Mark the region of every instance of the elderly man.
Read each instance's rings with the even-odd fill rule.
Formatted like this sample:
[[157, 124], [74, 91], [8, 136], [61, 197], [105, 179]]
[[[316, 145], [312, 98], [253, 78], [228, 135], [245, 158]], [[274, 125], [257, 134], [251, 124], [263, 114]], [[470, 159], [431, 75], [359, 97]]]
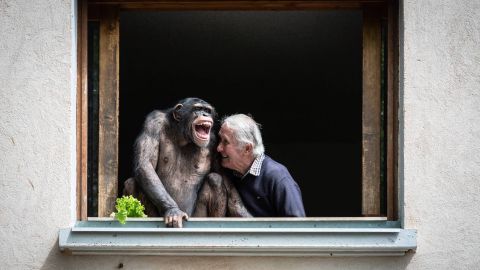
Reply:
[[264, 148], [260, 131], [259, 126], [251, 117], [243, 114], [236, 114], [223, 119], [219, 134], [220, 140], [217, 150], [221, 155], [221, 163], [222, 167], [229, 169], [230, 175], [246, 207], [253, 216], [258, 217], [304, 217], [305, 213], [300, 190], [298, 185], [291, 176], [286, 167], [264, 154]]

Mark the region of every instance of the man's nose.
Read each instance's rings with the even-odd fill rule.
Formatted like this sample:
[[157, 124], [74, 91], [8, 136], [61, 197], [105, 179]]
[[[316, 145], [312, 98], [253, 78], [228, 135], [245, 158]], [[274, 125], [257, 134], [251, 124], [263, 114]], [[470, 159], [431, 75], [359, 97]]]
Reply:
[[217, 147], [217, 152], [221, 152], [222, 151], [222, 147], [220, 143]]

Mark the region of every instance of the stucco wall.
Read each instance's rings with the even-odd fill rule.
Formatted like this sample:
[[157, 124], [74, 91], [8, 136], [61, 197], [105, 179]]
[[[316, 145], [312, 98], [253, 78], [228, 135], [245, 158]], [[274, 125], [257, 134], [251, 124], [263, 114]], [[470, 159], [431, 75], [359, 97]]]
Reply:
[[74, 47], [72, 41], [72, 2], [58, 0], [40, 1], [0, 0], [0, 184], [2, 192], [0, 212], [0, 269], [116, 269], [121, 262], [125, 269], [391, 269], [477, 269], [480, 264], [480, 206], [480, 26], [480, 1], [405, 1], [402, 11], [401, 52], [401, 87], [400, 179], [404, 187], [405, 227], [418, 229], [418, 249], [416, 253], [394, 258], [248, 258], [208, 257], [154, 257], [66, 256], [59, 253], [57, 245], [58, 228], [70, 226], [74, 216], [75, 140]]
[[411, 267], [422, 269], [479, 269], [480, 259], [480, 162], [480, 1], [435, 1], [406, 1], [404, 12], [404, 57], [403, 112], [404, 158], [405, 222], [407, 227], [418, 229], [418, 250], [411, 263]]
[[0, 5], [0, 187], [3, 194], [0, 199], [0, 252], [1, 258], [0, 269], [29, 269], [41, 268], [49, 256], [56, 253], [58, 228], [70, 225], [72, 217], [71, 185], [75, 170], [74, 150], [75, 138], [74, 108], [72, 104], [75, 98], [72, 94], [71, 79], [72, 58], [71, 15], [71, 4], [67, 1], [31, 1], [27, 0], [9, 1], [1, 0]]

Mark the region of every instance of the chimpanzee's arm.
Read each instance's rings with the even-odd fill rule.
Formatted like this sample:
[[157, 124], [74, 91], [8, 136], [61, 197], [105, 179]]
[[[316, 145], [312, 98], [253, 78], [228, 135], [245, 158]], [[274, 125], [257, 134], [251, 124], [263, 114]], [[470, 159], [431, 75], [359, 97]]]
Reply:
[[188, 218], [187, 214], [180, 210], [177, 204], [167, 192], [161, 180], [158, 176], [155, 170], [158, 160], [158, 156], [160, 144], [160, 133], [165, 120], [163, 113], [156, 111], [148, 116], [145, 122], [143, 130], [135, 142], [134, 151], [134, 172], [137, 180], [151, 201], [164, 215], [166, 223], [171, 223], [173, 217], [173, 221], [179, 222], [179, 227], [181, 227], [182, 218]]
[[223, 179], [223, 183], [225, 187], [227, 195], [226, 201], [227, 209], [227, 216], [234, 217], [253, 217], [245, 206], [242, 200], [240, 195], [234, 185], [232, 181], [227, 175], [226, 171], [221, 166], [219, 160], [220, 156], [214, 148], [212, 156], [212, 171], [218, 173], [221, 177]]

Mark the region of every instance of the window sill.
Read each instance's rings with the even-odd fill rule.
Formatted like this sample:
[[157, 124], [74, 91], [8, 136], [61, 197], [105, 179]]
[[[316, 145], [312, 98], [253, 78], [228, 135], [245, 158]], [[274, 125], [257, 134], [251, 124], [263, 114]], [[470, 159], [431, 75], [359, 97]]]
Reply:
[[67, 254], [80, 255], [176, 255], [251, 256], [400, 256], [416, 248], [416, 230], [401, 229], [398, 222], [387, 221], [377, 218], [256, 218], [252, 219], [238, 218], [207, 219], [203, 218], [191, 218], [181, 229], [165, 228], [162, 218], [128, 219], [124, 226], [110, 218], [95, 218], [88, 221], [78, 221], [74, 227], [60, 230], [59, 243], [60, 250]]

